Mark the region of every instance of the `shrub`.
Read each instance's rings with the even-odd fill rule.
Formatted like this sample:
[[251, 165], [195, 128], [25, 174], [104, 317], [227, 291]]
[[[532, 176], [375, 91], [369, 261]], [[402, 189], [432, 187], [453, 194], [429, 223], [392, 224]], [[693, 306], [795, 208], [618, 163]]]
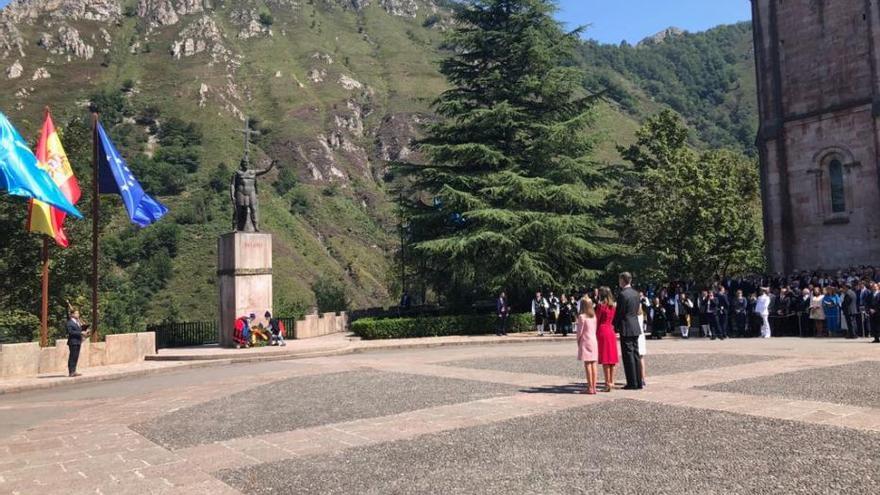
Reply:
[[348, 309], [349, 301], [346, 292], [345, 286], [341, 280], [325, 276], [321, 276], [311, 287], [314, 293], [319, 312], [333, 312], [344, 311]]
[[228, 192], [231, 182], [231, 172], [225, 163], [220, 162], [211, 174], [209, 180], [209, 187], [215, 192]]
[[[384, 319], [367, 318], [358, 320], [351, 324], [351, 329], [354, 334], [366, 340], [430, 337], [458, 335], [480, 335], [494, 333], [497, 322], [496, 315], [467, 315], [432, 317]], [[508, 332], [515, 333], [527, 331], [532, 328], [533, 320], [531, 314], [517, 314], [510, 317], [508, 327]]]
[[175, 117], [171, 117], [161, 123], [158, 134], [159, 142], [162, 146], [173, 146], [188, 147], [197, 146], [202, 144], [203, 134], [199, 125], [191, 122], [186, 122], [181, 119]]
[[194, 173], [198, 170], [200, 163], [199, 152], [192, 147], [184, 146], [162, 146], [155, 155], [154, 160], [158, 162], [164, 162], [172, 166], [184, 169], [188, 173]]
[[282, 167], [277, 179], [274, 184], [275, 189], [280, 196], [285, 194], [297, 186], [298, 182], [298, 177], [292, 167]]
[[40, 321], [38, 317], [25, 311], [19, 310], [13, 310], [9, 312], [0, 312], [0, 343], [9, 343], [32, 342], [38, 333], [40, 326]]

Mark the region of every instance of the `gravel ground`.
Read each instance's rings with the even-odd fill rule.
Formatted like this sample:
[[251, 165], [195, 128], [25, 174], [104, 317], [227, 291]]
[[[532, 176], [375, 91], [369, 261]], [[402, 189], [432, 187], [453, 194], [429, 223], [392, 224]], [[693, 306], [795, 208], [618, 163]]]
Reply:
[[[474, 359], [439, 363], [446, 366], [557, 376], [568, 377], [580, 380], [584, 378], [583, 364], [577, 360], [574, 353], [571, 357], [554, 356]], [[663, 375], [733, 366], [768, 360], [777, 359], [771, 356], [714, 354], [648, 354], [645, 359], [648, 381], [652, 375]], [[618, 366], [616, 381], [624, 380], [622, 367]], [[599, 372], [601, 381], [601, 368]]]
[[778, 396], [795, 399], [810, 400], [866, 407], [880, 408], [880, 361], [867, 361], [844, 365], [784, 373], [760, 378], [739, 380], [725, 383], [702, 387], [707, 390], [769, 396]]
[[525, 494], [544, 493], [687, 494], [880, 494], [880, 461], [876, 455], [880, 435], [845, 429], [708, 411], [696, 416], [680, 408], [627, 400], [618, 400], [565, 412], [424, 436], [414, 441], [400, 441], [348, 450], [341, 454], [304, 458], [217, 473], [217, 477], [246, 494], [419, 494], [424, 493]]
[[168, 448], [175, 449], [242, 437], [304, 428], [364, 418], [377, 417], [426, 408], [512, 394], [520, 388], [509, 385], [368, 370], [287, 379], [182, 409], [147, 422], [133, 425], [131, 429]]

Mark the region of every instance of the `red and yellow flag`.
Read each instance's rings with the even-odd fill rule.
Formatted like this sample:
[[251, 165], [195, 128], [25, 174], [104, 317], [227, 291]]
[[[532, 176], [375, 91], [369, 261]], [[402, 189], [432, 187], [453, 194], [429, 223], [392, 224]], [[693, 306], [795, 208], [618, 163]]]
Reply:
[[[52, 179], [67, 199], [74, 204], [80, 199], [81, 193], [79, 186], [48, 111], [47, 112], [35, 154], [41, 168], [47, 171]], [[70, 244], [63, 229], [66, 213], [40, 201], [31, 199], [29, 203], [29, 212], [27, 224], [27, 231], [43, 233], [53, 238], [61, 247], [66, 247]]]

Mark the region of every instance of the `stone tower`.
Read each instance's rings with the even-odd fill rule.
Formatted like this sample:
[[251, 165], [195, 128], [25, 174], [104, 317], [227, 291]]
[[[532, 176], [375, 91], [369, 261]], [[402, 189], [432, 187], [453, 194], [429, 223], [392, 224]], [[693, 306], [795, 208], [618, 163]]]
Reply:
[[833, 269], [865, 264], [880, 264], [880, 179], [878, 153], [880, 149], [880, 0], [752, 0], [754, 35], [760, 115], [760, 124], [757, 144], [760, 155], [766, 243], [768, 260], [773, 271], [787, 273], [794, 270]]

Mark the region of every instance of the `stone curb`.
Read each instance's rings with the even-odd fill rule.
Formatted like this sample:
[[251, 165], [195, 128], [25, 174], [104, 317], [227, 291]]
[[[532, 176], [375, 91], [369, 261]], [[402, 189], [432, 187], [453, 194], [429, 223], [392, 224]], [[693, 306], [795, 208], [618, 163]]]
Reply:
[[[86, 375], [69, 380], [62, 380], [9, 387], [0, 387], [0, 396], [36, 390], [44, 390], [64, 386], [100, 382], [128, 378], [157, 375], [183, 370], [243, 363], [266, 362], [367, 353], [377, 351], [412, 349], [422, 349], [457, 346], [478, 345], [497, 345], [524, 344], [540, 342], [576, 342], [573, 337], [560, 337], [550, 336], [542, 338], [536, 336], [532, 337], [509, 338], [494, 340], [442, 342], [402, 342], [393, 344], [369, 346], [350, 345], [336, 349], [327, 349], [309, 352], [274, 353], [269, 355], [254, 355], [229, 358], [202, 359], [183, 356], [178, 361], [179, 365], [150, 369], [123, 371], [111, 374], [90, 376]], [[173, 362], [173, 360], [165, 359], [160, 362]]]

